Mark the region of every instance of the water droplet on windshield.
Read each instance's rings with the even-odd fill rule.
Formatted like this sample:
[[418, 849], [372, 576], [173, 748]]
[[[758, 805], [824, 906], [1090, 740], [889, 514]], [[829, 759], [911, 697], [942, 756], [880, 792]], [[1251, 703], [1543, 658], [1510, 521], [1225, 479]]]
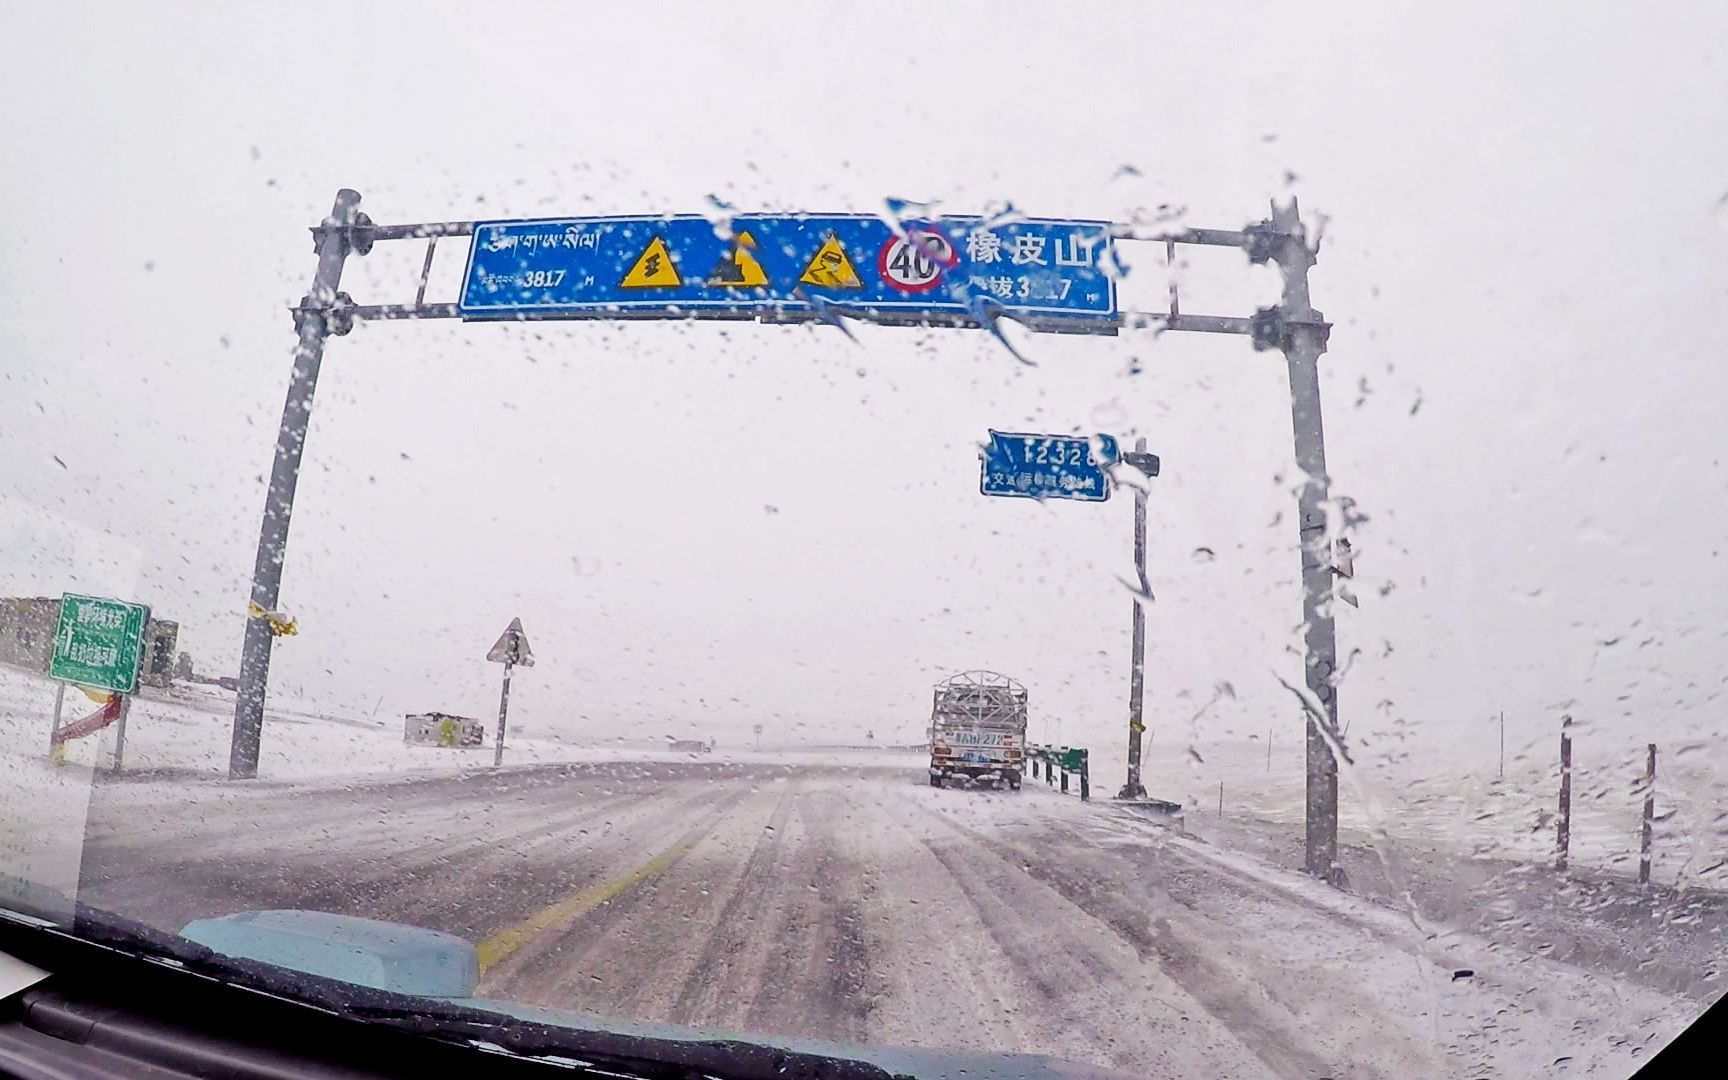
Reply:
[[1090, 416], [1091, 423], [1099, 430], [1105, 432], [1116, 432], [1127, 428], [1131, 422], [1130, 415], [1119, 399], [1113, 399], [1108, 403], [1095, 407]]

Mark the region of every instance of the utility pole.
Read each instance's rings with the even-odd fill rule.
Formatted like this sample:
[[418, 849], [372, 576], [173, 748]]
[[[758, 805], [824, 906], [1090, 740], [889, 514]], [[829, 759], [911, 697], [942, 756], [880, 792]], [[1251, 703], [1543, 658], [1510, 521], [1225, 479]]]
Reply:
[[[1134, 490], [1133, 547], [1139, 592], [1133, 597], [1127, 768], [1126, 784], [1118, 794], [1118, 799], [1143, 799], [1147, 795], [1142, 783], [1142, 737], [1144, 732], [1143, 709], [1145, 635], [1144, 597], [1151, 595], [1146, 569], [1146, 518], [1147, 484], [1143, 483]], [[1122, 456], [1124, 462], [1140, 471], [1146, 481], [1159, 474], [1160, 462], [1157, 456], [1146, 451], [1147, 440], [1140, 436], [1136, 441], [1135, 450]]]
[[1337, 763], [1334, 751], [1338, 729], [1335, 675], [1337, 668], [1336, 632], [1331, 608], [1334, 589], [1335, 559], [1327, 531], [1328, 482], [1317, 361], [1326, 348], [1329, 327], [1310, 303], [1308, 272], [1315, 260], [1294, 198], [1284, 205], [1273, 202], [1271, 222], [1251, 236], [1249, 255], [1253, 262], [1274, 261], [1284, 282], [1280, 306], [1256, 312], [1251, 333], [1256, 348], [1279, 348], [1286, 359], [1290, 389], [1295, 460], [1304, 477], [1298, 493], [1298, 523], [1302, 564], [1306, 687], [1322, 709], [1318, 716], [1306, 709], [1305, 869], [1309, 874], [1336, 885], [1341, 883], [1337, 866]]
[[367, 252], [371, 238], [354, 236], [354, 226], [370, 223], [358, 210], [360, 193], [344, 188], [337, 193], [330, 217], [314, 233], [318, 262], [311, 289], [294, 312], [298, 341], [275, 449], [259, 539], [244, 637], [231, 743], [229, 774], [234, 779], [256, 778], [273, 635], [268, 613], [277, 609], [291, 513], [326, 336], [346, 333], [350, 325], [336, 318], [342, 269], [350, 251]]

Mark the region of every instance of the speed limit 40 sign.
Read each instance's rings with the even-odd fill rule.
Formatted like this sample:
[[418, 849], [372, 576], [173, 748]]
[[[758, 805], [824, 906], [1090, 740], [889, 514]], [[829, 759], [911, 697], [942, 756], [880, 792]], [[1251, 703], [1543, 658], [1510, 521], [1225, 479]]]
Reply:
[[925, 292], [939, 285], [943, 271], [957, 265], [958, 256], [954, 245], [938, 230], [926, 228], [907, 229], [905, 236], [893, 236], [881, 246], [877, 262], [878, 271], [884, 283], [897, 290], [909, 293]]

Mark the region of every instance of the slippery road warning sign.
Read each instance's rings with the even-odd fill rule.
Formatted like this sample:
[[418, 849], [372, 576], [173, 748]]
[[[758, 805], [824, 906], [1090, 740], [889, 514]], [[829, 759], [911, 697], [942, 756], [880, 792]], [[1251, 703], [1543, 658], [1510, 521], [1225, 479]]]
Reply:
[[824, 288], [848, 290], [860, 290], [864, 286], [847, 252], [835, 233], [829, 232], [823, 242], [806, 265], [798, 279], [800, 283]]
[[727, 251], [715, 266], [706, 283], [712, 287], [737, 288], [758, 288], [768, 284], [768, 276], [752, 251], [758, 245], [748, 230], [739, 233]]
[[619, 288], [651, 288], [680, 287], [683, 283], [672, 260], [665, 241], [661, 236], [656, 235], [645, 248], [619, 282]]
[[530, 667], [534, 666], [534, 656], [525, 634], [520, 618], [513, 618], [501, 636], [487, 654], [487, 661]]

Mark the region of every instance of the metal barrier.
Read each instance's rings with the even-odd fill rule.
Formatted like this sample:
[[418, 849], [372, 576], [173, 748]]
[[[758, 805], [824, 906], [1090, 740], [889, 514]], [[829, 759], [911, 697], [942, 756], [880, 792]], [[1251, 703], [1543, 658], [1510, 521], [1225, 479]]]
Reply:
[[1027, 753], [1032, 779], [1038, 779], [1041, 771], [1048, 786], [1056, 786], [1059, 777], [1061, 793], [1069, 793], [1069, 775], [1077, 773], [1079, 798], [1086, 802], [1090, 797], [1089, 768], [1089, 750], [1082, 748], [1028, 745]]

